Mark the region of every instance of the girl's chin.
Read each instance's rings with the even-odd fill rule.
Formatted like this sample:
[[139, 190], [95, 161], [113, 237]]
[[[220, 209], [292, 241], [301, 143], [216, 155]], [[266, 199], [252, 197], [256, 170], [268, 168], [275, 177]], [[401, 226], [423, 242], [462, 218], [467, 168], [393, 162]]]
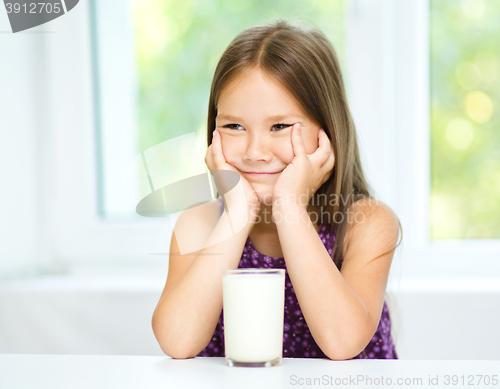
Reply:
[[262, 204], [270, 206], [272, 205], [273, 197], [273, 196], [272, 192], [267, 191], [263, 191], [256, 189], [254, 189], [261, 203]]
[[263, 197], [258, 196], [262, 204], [269, 206], [271, 206], [273, 202], [273, 198], [272, 194], [269, 194]]

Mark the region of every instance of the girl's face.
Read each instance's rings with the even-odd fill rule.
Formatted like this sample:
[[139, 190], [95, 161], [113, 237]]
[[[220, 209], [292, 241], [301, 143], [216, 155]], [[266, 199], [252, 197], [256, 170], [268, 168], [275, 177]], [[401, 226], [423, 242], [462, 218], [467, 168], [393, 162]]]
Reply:
[[[273, 188], [281, 173], [291, 162], [294, 156], [291, 140], [291, 129], [293, 124], [299, 122], [302, 127], [302, 136], [307, 154], [313, 154], [318, 147], [318, 132], [321, 126], [305, 112], [300, 104], [283, 86], [270, 76], [258, 69], [253, 68], [244, 72], [224, 88], [221, 92], [218, 103], [218, 114], [216, 118], [216, 128], [221, 134], [223, 151], [227, 163], [235, 167], [240, 174], [250, 183], [261, 201], [271, 205]], [[267, 175], [250, 174], [253, 173], [276, 173]]]

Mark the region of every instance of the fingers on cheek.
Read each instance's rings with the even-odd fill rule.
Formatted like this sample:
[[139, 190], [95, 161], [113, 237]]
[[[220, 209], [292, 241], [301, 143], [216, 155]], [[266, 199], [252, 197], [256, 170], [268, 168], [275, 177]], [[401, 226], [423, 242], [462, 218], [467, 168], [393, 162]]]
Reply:
[[308, 154], [309, 155], [315, 153], [318, 148], [319, 148], [320, 144], [320, 143], [317, 139], [316, 141], [312, 139], [305, 139], [304, 142], [304, 147], [307, 155]]

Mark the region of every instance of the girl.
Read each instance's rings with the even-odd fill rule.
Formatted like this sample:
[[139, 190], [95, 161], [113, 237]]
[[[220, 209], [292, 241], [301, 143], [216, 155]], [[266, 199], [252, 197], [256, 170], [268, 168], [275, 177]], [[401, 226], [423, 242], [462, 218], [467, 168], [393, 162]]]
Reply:
[[[163, 351], [175, 359], [199, 356], [224, 356], [222, 300], [222, 269], [262, 267], [286, 269], [283, 357], [346, 359], [359, 358], [397, 359], [391, 335], [390, 317], [384, 297], [390, 267], [399, 234], [400, 221], [387, 205], [374, 199], [363, 175], [354, 126], [349, 109], [338, 59], [329, 40], [318, 29], [304, 30], [281, 19], [271, 24], [255, 26], [240, 33], [225, 50], [216, 68], [210, 94], [208, 118], [208, 148], [205, 160], [209, 170], [230, 170], [239, 173], [245, 193], [248, 220], [244, 228], [228, 239], [190, 254], [180, 255], [176, 236], [172, 236], [168, 277], [152, 321], [154, 333]], [[223, 209], [222, 202], [220, 208], [203, 215], [180, 216], [178, 222], [198, 229], [218, 227], [217, 220]], [[204, 234], [192, 233], [192, 240]]]

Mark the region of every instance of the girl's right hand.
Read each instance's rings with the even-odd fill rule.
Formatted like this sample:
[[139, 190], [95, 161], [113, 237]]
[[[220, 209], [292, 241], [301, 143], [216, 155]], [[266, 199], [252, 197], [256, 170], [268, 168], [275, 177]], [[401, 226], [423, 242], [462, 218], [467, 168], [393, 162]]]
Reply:
[[[226, 162], [222, 149], [221, 136], [218, 130], [213, 131], [213, 137], [211, 145], [208, 148], [205, 158], [205, 162], [210, 171], [219, 170], [228, 170], [233, 171], [239, 174], [236, 168]], [[250, 184], [243, 176], [239, 175], [243, 186], [249, 217], [251, 222], [254, 222], [259, 212], [260, 206], [260, 201], [256, 193]]]

